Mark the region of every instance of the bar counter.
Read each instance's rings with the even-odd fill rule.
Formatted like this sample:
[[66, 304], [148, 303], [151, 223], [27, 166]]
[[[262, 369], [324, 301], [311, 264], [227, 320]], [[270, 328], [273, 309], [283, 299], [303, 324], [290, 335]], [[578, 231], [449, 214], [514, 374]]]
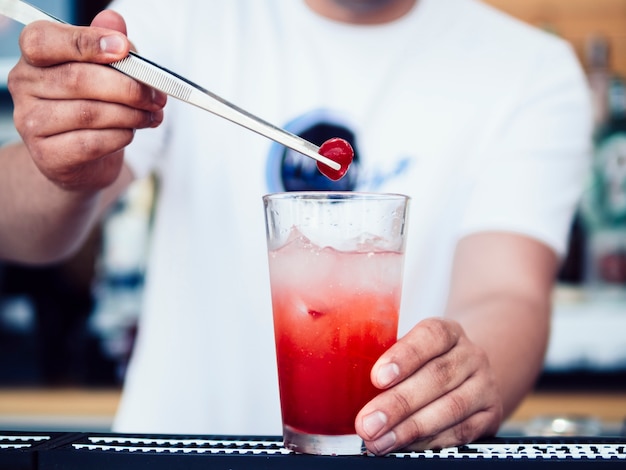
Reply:
[[[189, 470], [210, 468], [214, 470], [291, 469], [331, 470], [360, 469], [379, 470], [424, 469], [518, 469], [559, 468], [566, 463], [573, 469], [622, 468], [626, 467], [626, 437], [623, 426], [626, 409], [626, 393], [535, 393], [528, 397], [506, 424], [498, 437], [456, 447], [418, 452], [396, 452], [378, 458], [365, 454], [354, 456], [311, 456], [293, 453], [283, 448], [280, 436], [202, 436], [115, 434], [107, 432], [119, 401], [119, 390], [51, 389], [0, 389], [0, 470], [149, 470], [184, 468]], [[599, 435], [550, 436], [520, 433], [524, 425], [542, 416], [575, 416], [593, 417], [611, 428], [612, 432]]]

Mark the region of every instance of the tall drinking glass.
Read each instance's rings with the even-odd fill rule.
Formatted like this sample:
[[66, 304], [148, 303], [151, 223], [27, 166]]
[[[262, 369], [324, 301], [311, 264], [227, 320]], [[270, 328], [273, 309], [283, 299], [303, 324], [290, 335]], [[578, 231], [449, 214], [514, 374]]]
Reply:
[[409, 197], [397, 194], [342, 192], [291, 192], [265, 195], [264, 200], [268, 252], [284, 443], [287, 448], [304, 453], [328, 455], [348, 455], [362, 453], [363, 443], [356, 434], [354, 423], [358, 411], [379, 392], [370, 381], [371, 368], [380, 355], [396, 341], [401, 292]]

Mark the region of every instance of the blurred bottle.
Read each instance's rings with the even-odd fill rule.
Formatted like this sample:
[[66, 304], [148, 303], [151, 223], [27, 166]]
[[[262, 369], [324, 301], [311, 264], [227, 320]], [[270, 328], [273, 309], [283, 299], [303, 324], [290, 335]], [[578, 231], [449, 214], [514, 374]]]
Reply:
[[583, 203], [585, 223], [590, 239], [589, 268], [590, 282], [597, 293], [617, 295], [621, 298], [626, 296], [626, 83], [622, 77], [614, 76], [608, 81], [607, 106], [607, 119], [598, 128], [595, 138], [595, 148], [590, 187], [586, 191]]
[[[594, 124], [594, 135], [604, 126], [608, 118], [608, 91], [611, 78], [610, 57], [610, 44], [607, 38], [601, 35], [591, 35], [586, 42], [584, 53], [584, 66], [587, 76], [593, 104]], [[583, 287], [587, 280], [588, 274], [588, 250], [589, 238], [584, 216], [580, 208], [576, 213], [571, 228], [567, 253], [558, 275], [558, 280], [561, 285], [578, 288]]]
[[609, 115], [608, 108], [608, 102], [609, 84], [611, 80], [610, 53], [610, 41], [604, 36], [595, 34], [589, 37], [585, 45], [585, 67], [592, 96], [594, 112], [594, 128], [596, 132], [605, 125]]
[[118, 379], [123, 378], [127, 361], [132, 351], [142, 301], [146, 258], [149, 245], [152, 211], [155, 194], [155, 182], [153, 178], [147, 178], [133, 183], [125, 194], [111, 209], [104, 222], [102, 232], [102, 249], [97, 268], [97, 279], [95, 284], [96, 304], [90, 320], [90, 327], [100, 339], [104, 355], [118, 364]]
[[562, 287], [569, 286], [577, 289], [583, 286], [586, 279], [587, 237], [585, 226], [580, 211], [577, 211], [573, 220], [570, 231], [566, 255], [561, 265], [558, 275], [558, 281]]

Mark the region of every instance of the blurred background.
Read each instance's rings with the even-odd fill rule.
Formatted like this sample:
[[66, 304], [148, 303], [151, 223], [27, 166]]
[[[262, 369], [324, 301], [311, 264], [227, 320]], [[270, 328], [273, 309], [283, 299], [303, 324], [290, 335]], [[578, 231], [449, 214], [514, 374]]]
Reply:
[[[116, 407], [128, 357], [131, 353], [142, 290], [145, 250], [149, 241], [152, 204], [159, 185], [153, 177], [135, 183], [124, 199], [113, 208], [104, 223], [96, 228], [81, 251], [71, 259], [58, 265], [37, 268], [0, 262], [0, 428], [107, 428]], [[571, 42], [587, 75], [595, 106], [595, 155], [588, 186], [572, 227], [569, 249], [554, 294], [554, 323], [551, 345], [532, 409], [524, 408], [514, 418], [532, 421], [559, 410], [554, 403], [540, 400], [557, 395], [560, 406], [584, 407], [586, 398], [601, 397], [602, 406], [594, 418], [624, 421], [626, 413], [626, 81], [626, 0], [483, 0], [489, 4]], [[11, 120], [12, 102], [6, 87], [6, 75], [18, 58], [17, 38], [22, 27], [0, 16], [0, 145], [17, 137]], [[30, 0], [38, 6], [71, 23], [86, 24], [109, 2], [103, 0]], [[569, 403], [562, 394], [579, 401]]]

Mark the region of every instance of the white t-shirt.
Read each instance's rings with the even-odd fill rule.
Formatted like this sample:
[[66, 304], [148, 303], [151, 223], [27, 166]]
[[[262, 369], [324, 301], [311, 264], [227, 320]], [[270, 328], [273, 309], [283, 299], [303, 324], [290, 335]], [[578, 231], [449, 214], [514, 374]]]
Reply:
[[[567, 43], [519, 22], [473, 0], [421, 0], [405, 18], [382, 26], [352, 26], [328, 20], [313, 13], [301, 0], [117, 0], [112, 6], [126, 17], [130, 38], [142, 54], [278, 126], [324, 140], [335, 135], [352, 137], [358, 157], [343, 183], [355, 190], [404, 193], [412, 196], [400, 335], [425, 316], [441, 315], [445, 302], [454, 244], [462, 235], [485, 230], [512, 231], [538, 239], [563, 254], [570, 221], [586, 173], [591, 121], [590, 103], [584, 77]], [[138, 132], [126, 158], [139, 177], [155, 170], [161, 179], [142, 316], [114, 430], [128, 432], [275, 434], [281, 433], [262, 201], [263, 193], [301, 188], [316, 175], [312, 160], [297, 157], [267, 139], [192, 106], [170, 99], [162, 127]]]

